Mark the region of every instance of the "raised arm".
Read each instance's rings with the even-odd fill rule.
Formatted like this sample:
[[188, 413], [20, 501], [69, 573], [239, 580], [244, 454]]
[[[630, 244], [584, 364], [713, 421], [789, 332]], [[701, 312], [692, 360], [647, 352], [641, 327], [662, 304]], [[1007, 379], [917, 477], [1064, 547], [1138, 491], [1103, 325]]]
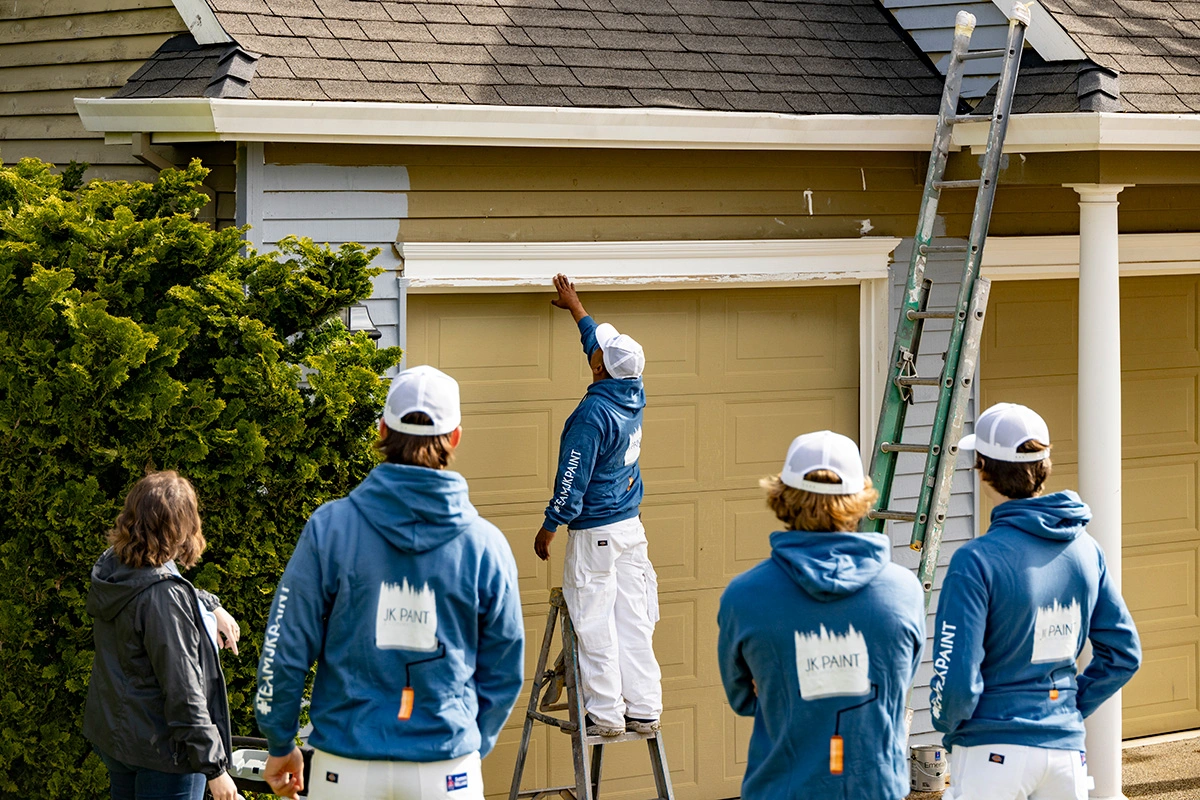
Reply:
[[553, 278], [553, 284], [558, 296], [550, 302], [556, 307], [570, 311], [576, 323], [589, 316], [580, 301], [574, 285], [565, 275], [560, 273]]

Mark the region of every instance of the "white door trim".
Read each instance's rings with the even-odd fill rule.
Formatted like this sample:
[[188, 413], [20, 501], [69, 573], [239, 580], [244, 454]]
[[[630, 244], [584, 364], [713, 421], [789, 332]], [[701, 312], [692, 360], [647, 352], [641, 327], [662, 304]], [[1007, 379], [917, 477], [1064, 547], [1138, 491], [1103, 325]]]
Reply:
[[[1032, 280], [1062, 278], [1079, 278], [1079, 235], [1064, 236], [989, 237], [983, 253], [982, 274], [993, 280]], [[1121, 276], [1189, 274], [1200, 273], [1200, 233], [1164, 233], [1160, 234], [1119, 234], [1120, 272]]]
[[663, 241], [517, 243], [513, 242], [397, 243], [410, 293], [434, 293], [550, 291], [551, 278], [559, 272], [569, 275], [582, 290], [628, 290], [858, 284], [860, 288], [859, 339], [860, 443], [865, 455], [871, 446], [884, 387], [890, 343], [888, 316], [888, 283], [890, 255], [902, 239], [891, 237], [864, 237], [852, 239]]

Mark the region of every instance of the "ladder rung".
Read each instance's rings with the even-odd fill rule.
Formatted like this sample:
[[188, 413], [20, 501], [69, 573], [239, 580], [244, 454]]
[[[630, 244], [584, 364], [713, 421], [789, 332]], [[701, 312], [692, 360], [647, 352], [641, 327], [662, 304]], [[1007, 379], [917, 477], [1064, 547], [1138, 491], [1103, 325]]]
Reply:
[[988, 49], [964, 53], [959, 57], [964, 61], [1001, 57], [1005, 56], [1008, 52], [1006, 48], [1000, 48], [998, 49]]
[[964, 124], [984, 122], [990, 122], [992, 118], [990, 115], [981, 115], [970, 114], [966, 115], [956, 115], [947, 120], [952, 124]]
[[918, 247], [920, 254], [925, 255], [932, 253], [966, 253], [969, 249], [967, 245], [961, 245], [956, 244], [952, 245], [922, 245]]
[[925, 444], [897, 443], [885, 443], [880, 448], [884, 452], [926, 453], [929, 449], [929, 445]]
[[953, 319], [957, 316], [957, 312], [953, 311], [919, 311], [910, 309], [906, 313], [908, 320], [931, 319]]
[[981, 179], [971, 179], [967, 180], [951, 180], [935, 181], [934, 186], [937, 190], [951, 189], [961, 189], [978, 188], [981, 184]]
[[868, 512], [868, 518], [873, 519], [891, 520], [895, 521], [912, 522], [916, 521], [916, 516], [915, 512], [904, 512], [881, 509]]
[[922, 377], [918, 376], [902, 377], [895, 378], [897, 384], [903, 386], [941, 386], [941, 377]]

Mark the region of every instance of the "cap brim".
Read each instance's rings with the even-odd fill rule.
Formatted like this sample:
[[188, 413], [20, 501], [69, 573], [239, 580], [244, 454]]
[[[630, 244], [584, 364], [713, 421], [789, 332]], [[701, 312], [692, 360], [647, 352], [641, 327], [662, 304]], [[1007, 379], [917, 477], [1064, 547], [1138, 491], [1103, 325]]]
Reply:
[[970, 434], [961, 438], [958, 444], [959, 451], [976, 451], [976, 434]]

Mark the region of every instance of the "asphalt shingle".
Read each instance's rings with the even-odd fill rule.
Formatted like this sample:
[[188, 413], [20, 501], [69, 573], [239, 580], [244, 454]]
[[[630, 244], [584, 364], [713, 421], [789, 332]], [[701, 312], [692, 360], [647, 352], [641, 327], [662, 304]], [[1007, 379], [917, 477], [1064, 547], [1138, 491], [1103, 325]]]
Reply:
[[[215, 78], [217, 60], [230, 46], [262, 56], [259, 71], [240, 84], [222, 79], [220, 86], [263, 99], [351, 100], [619, 107], [656, 107], [808, 113], [935, 113], [941, 89], [940, 78], [910, 40], [900, 34], [874, 0], [418, 0], [207, 0], [236, 45], [198, 48], [189, 36], [173, 38], [122, 91], [124, 96], [180, 96], [206, 77]], [[1126, 55], [1191, 58], [1191, 52], [1138, 53]], [[188, 65], [166, 63], [186, 57]], [[206, 83], [199, 94], [215, 91]], [[1137, 32], [1148, 37], [1152, 27]]]

